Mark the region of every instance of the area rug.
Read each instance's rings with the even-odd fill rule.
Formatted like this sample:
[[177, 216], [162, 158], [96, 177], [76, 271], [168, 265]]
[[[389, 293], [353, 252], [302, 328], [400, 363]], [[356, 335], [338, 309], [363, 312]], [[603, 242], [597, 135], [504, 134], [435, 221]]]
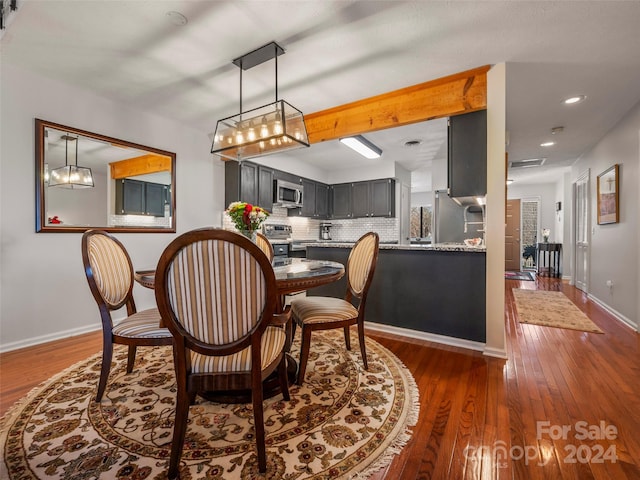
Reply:
[[[391, 352], [373, 340], [367, 339], [369, 371], [363, 369], [356, 335], [352, 333], [352, 352], [345, 350], [343, 334], [341, 330], [314, 332], [304, 386], [290, 386], [291, 401], [284, 401], [280, 395], [265, 401], [268, 471], [263, 476], [257, 472], [252, 410], [250, 404], [222, 405], [200, 399], [190, 408], [189, 422], [180, 469], [181, 479], [292, 479], [365, 478], [389, 463], [408, 441], [419, 414], [419, 393], [412, 375]], [[0, 478], [15, 480], [51, 479], [81, 480], [98, 478], [124, 480], [165, 479], [172, 435], [176, 391], [170, 347], [139, 348], [134, 373], [125, 374], [126, 350], [117, 345], [109, 383], [101, 404], [93, 402], [100, 369], [100, 355], [94, 356], [64, 371], [35, 389], [7, 413], [0, 424], [0, 444], [3, 454], [0, 463]], [[299, 348], [296, 341], [291, 352], [296, 356]]]
[[513, 280], [528, 281], [532, 281], [535, 279], [534, 278], [531, 272], [525, 271], [505, 271], [505, 279]]
[[598, 327], [561, 292], [518, 289], [513, 288], [513, 292], [520, 323], [531, 324], [577, 330], [595, 333], [603, 333], [603, 331]]

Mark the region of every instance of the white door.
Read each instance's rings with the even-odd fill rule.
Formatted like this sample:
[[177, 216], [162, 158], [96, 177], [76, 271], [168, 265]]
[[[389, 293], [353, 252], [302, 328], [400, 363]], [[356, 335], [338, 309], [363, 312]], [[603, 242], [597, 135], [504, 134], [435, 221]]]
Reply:
[[575, 261], [574, 270], [575, 286], [586, 293], [588, 293], [588, 285], [589, 233], [589, 170], [580, 176], [574, 185], [574, 207], [575, 211], [574, 222], [574, 257]]

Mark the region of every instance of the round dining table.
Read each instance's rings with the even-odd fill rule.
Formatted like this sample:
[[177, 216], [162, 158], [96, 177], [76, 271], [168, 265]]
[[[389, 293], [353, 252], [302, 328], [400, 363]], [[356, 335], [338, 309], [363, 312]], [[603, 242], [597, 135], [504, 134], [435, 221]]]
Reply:
[[[338, 262], [301, 258], [275, 257], [272, 263], [276, 279], [276, 284], [278, 291], [280, 312], [284, 311], [286, 295], [300, 292], [336, 281], [342, 278], [345, 273], [345, 266]], [[251, 391], [246, 392], [201, 392], [200, 395], [208, 400], [224, 403], [246, 403], [251, 401]], [[297, 361], [289, 354], [293, 338], [293, 328], [290, 320], [286, 326], [286, 340], [285, 349], [287, 357], [288, 375], [290, 382], [294, 382], [297, 377]], [[134, 272], [135, 280], [141, 285], [152, 290], [155, 286], [155, 270], [139, 270]], [[264, 381], [264, 398], [268, 398], [280, 392], [277, 376], [271, 376]]]

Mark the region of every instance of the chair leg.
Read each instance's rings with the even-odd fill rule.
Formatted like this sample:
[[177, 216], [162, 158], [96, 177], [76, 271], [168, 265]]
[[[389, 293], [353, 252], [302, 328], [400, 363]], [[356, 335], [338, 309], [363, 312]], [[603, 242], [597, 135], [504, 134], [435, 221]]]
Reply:
[[362, 322], [358, 322], [358, 334], [360, 346], [360, 349], [363, 361], [365, 371], [366, 370], [368, 370], [368, 365], [366, 352], [365, 341], [365, 337], [364, 326]]
[[258, 460], [258, 469], [260, 473], [266, 473], [266, 455], [265, 432], [264, 424], [263, 401], [263, 396], [262, 383], [260, 375], [257, 371], [252, 374], [252, 394], [256, 443]]
[[173, 437], [171, 447], [170, 460], [168, 472], [168, 476], [169, 480], [173, 480], [178, 478], [180, 460], [183, 449], [186, 432], [190, 401], [190, 394], [179, 386], [178, 389], [176, 404], [176, 411], [175, 415]]
[[108, 378], [110, 371], [111, 361], [112, 363], [113, 346], [112, 342], [105, 339], [103, 347], [102, 363], [100, 377], [96, 396], [95, 401], [99, 403], [101, 400], [105, 390]]
[[346, 327], [344, 327], [344, 335], [345, 339], [346, 349], [350, 351], [351, 350], [350, 337], [350, 331], [348, 326]]
[[278, 366], [278, 373], [281, 390], [284, 400], [289, 401], [290, 397], [288, 385], [287, 364], [287, 358], [286, 354], [283, 354], [283, 357]]
[[301, 385], [303, 383], [310, 351], [310, 346], [312, 329], [310, 327], [303, 325], [301, 328], [301, 346], [299, 364], [298, 374], [296, 384]]
[[134, 345], [129, 345], [128, 350], [128, 354], [127, 367], [126, 371], [127, 373], [131, 373], [133, 371], [133, 367], [135, 362], [136, 350], [136, 346]]

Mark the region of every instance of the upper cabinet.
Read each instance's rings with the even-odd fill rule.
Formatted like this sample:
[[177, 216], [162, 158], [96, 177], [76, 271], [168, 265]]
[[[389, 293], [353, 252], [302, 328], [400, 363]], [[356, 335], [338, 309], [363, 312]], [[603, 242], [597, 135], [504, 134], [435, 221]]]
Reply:
[[329, 218], [330, 211], [329, 206], [329, 185], [303, 178], [300, 181], [303, 187], [303, 204], [301, 208], [289, 209], [288, 216], [297, 216], [308, 217], [318, 219], [325, 219]]
[[158, 217], [165, 217], [165, 210], [171, 203], [169, 186], [161, 184], [128, 179], [122, 179], [117, 181], [116, 186], [116, 214], [121, 215], [146, 215]]
[[334, 185], [333, 186], [333, 218], [395, 217], [395, 180], [390, 178]]
[[487, 122], [486, 109], [450, 117], [448, 132], [448, 188], [449, 196], [461, 204], [475, 202], [475, 197], [481, 197], [486, 195], [487, 173]]
[[270, 212], [273, 207], [273, 188], [274, 170], [270, 168], [247, 161], [240, 162], [228, 161], [225, 164], [225, 203], [227, 206], [234, 201], [240, 201], [260, 206]]

